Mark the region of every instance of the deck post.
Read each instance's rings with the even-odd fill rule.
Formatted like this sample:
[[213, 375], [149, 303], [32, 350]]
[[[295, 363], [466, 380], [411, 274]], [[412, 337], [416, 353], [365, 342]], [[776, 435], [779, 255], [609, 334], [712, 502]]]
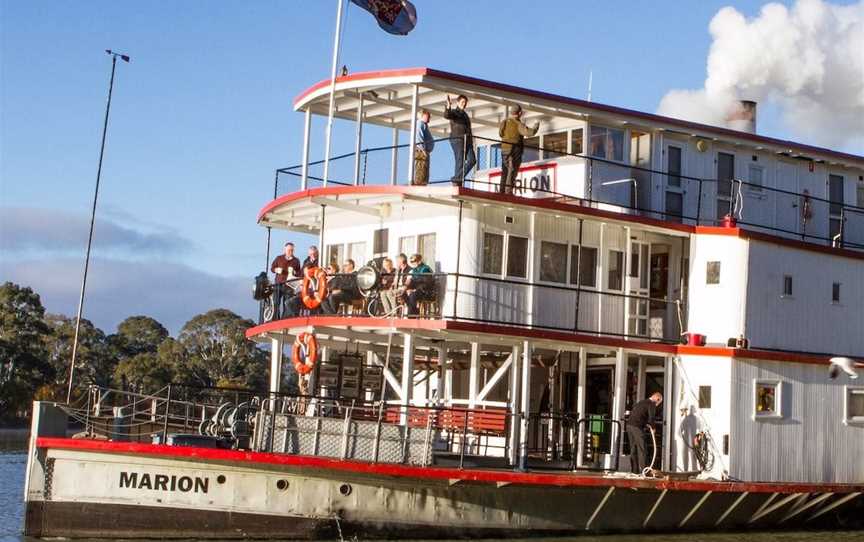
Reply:
[[[578, 416], [580, 419], [585, 417], [587, 367], [587, 352], [585, 347], [579, 347], [579, 354], [578, 367], [577, 402]], [[576, 467], [581, 468], [584, 462], [585, 424], [578, 424], [577, 428]]]
[[391, 158], [390, 186], [391, 185], [395, 186], [397, 184], [398, 166], [398, 155], [399, 135], [399, 131], [398, 127], [394, 126], [393, 129], [392, 141]]
[[471, 342], [469, 377], [468, 402], [468, 408], [473, 410], [476, 406], [477, 398], [479, 388], [480, 344], [477, 342]]
[[312, 116], [311, 112], [311, 108], [307, 107], [305, 111], [302, 155], [301, 178], [301, 190], [306, 190], [308, 187], [308, 175], [309, 157], [310, 143], [311, 121]]
[[401, 400], [403, 407], [400, 419], [400, 425], [407, 426], [409, 417], [408, 414], [413, 394], [414, 382], [413, 374], [414, 372], [414, 339], [412, 334], [405, 333], [403, 343], [403, 364], [401, 378], [402, 395]]
[[519, 470], [526, 470], [528, 461], [530, 400], [531, 390], [531, 365], [533, 350], [533, 344], [529, 341], [524, 341], [522, 355], [522, 369], [521, 416]]
[[597, 284], [598, 292], [597, 315], [597, 327], [596, 332], [601, 335], [604, 329], [603, 320], [603, 305], [605, 300], [603, 294], [603, 285], [606, 280], [605, 272], [607, 267], [606, 262], [606, 253], [605, 238], [606, 222], [600, 223], [599, 246], [597, 262], [598, 267], [597, 274], [598, 272]]
[[355, 159], [354, 168], [353, 183], [355, 186], [359, 185], [362, 141], [364, 98], [363, 92], [360, 92], [358, 98], [358, 103], [356, 121], [355, 152]]
[[[632, 251], [631, 226], [625, 226], [625, 256], [621, 273], [623, 281], [624, 299], [624, 316], [623, 331], [625, 339], [630, 339], [630, 320], [631, 302], [630, 271], [632, 264], [632, 259], [633, 255]], [[634, 324], [634, 334], [638, 334], [638, 326]]]
[[[281, 376], [283, 352], [283, 339], [281, 334], [276, 338], [271, 338], [271, 355], [270, 378], [270, 390], [271, 394], [275, 394], [279, 393], [281, 385]], [[270, 407], [275, 409], [275, 401]]]
[[418, 84], [414, 84], [412, 92], [411, 115], [408, 152], [408, 184], [413, 184], [414, 174], [415, 169], [414, 158], [415, 144], [416, 146], [416, 131], [418, 110], [419, 88]]
[[510, 420], [508, 441], [509, 443], [509, 461], [511, 466], [518, 467], [518, 455], [517, 450], [519, 443], [519, 434], [520, 426], [518, 413], [520, 408], [520, 379], [521, 375], [520, 370], [520, 345], [512, 345], [511, 356], [512, 360], [510, 368], [509, 399], [509, 408]]
[[453, 382], [448, 378], [450, 369], [447, 360], [447, 350], [446, 343], [442, 341], [441, 345], [437, 347], [438, 357], [439, 372], [438, 391], [436, 399], [436, 403], [440, 404], [442, 401], [449, 406], [448, 402], [450, 390]]
[[[612, 419], [622, 421], [624, 417], [626, 404], [627, 366], [627, 357], [623, 348], [617, 348], [616, 353], [615, 376], [614, 380], [615, 384]], [[609, 455], [606, 460], [605, 468], [610, 469], [613, 464], [617, 464], [617, 459], [615, 456], [618, 452], [620, 445], [616, 445], [623, 437], [623, 426], [620, 427], [613, 423], [612, 426], [613, 433], [611, 443], [612, 448]]]

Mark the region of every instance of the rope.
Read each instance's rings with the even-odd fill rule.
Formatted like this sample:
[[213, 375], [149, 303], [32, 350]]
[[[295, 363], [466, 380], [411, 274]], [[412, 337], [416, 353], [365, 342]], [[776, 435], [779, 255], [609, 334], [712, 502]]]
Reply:
[[655, 430], [653, 426], [650, 425], [648, 426], [651, 436], [653, 453], [652, 451], [652, 458], [650, 464], [644, 468], [640, 474], [644, 477], [654, 477], [654, 472], [652, 468], [656, 460], [657, 454], [657, 449], [656, 434]]

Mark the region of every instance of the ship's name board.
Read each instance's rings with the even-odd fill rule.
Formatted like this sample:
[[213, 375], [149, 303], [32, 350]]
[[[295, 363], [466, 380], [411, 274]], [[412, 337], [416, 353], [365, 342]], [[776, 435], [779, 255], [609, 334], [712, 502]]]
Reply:
[[120, 471], [119, 488], [145, 489], [157, 491], [161, 491], [207, 493], [209, 488], [209, 478], [205, 477], [196, 477], [160, 474], [156, 474]]
[[536, 192], [538, 191], [547, 193], [552, 192], [551, 180], [551, 176], [544, 171], [535, 175], [523, 174], [515, 179], [513, 190], [514, 194], [522, 195], [526, 191]]

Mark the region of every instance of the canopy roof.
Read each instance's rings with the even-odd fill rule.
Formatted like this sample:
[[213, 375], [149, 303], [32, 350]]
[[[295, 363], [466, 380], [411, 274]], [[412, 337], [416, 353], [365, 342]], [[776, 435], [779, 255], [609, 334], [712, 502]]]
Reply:
[[[445, 135], [448, 131], [447, 120], [440, 115], [448, 95], [465, 94], [469, 99], [468, 109], [475, 131], [497, 130], [498, 122], [506, 116], [508, 107], [518, 103], [524, 108], [526, 121], [567, 118], [596, 121], [605, 124], [632, 125], [646, 129], [665, 130], [708, 139], [726, 141], [793, 156], [863, 167], [864, 157], [799, 143], [612, 106], [421, 67], [356, 73], [336, 78], [335, 117], [355, 120], [362, 92], [364, 123], [410, 129], [414, 86], [418, 91], [418, 107], [434, 112], [429, 126], [436, 135]], [[328, 115], [330, 80], [323, 80], [300, 94], [294, 101], [295, 111], [310, 109], [313, 114]]]

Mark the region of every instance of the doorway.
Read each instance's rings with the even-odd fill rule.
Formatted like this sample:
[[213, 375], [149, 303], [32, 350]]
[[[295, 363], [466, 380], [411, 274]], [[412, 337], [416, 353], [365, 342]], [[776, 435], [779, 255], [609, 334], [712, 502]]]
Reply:
[[735, 167], [733, 154], [718, 152], [717, 159], [717, 195], [716, 216], [718, 223], [726, 216], [732, 214], [732, 209], [733, 183]]

